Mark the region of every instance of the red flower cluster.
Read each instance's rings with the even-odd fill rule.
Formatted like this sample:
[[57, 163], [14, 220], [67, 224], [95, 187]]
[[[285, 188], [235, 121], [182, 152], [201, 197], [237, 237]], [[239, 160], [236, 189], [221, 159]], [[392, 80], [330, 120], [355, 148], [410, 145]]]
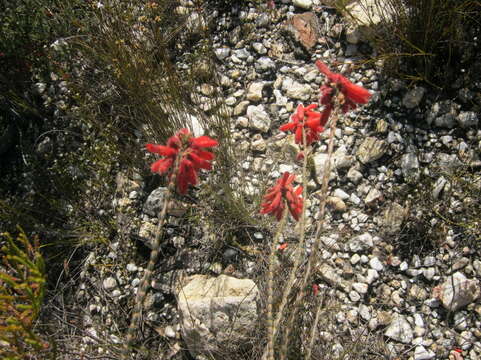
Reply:
[[320, 103], [326, 106], [324, 112], [331, 112], [334, 105], [332, 101], [332, 98], [336, 93], [335, 89], [338, 89], [344, 96], [344, 101], [342, 104], [342, 111], [345, 113], [352, 109], [356, 108], [357, 104], [366, 104], [371, 96], [368, 90], [360, 86], [354, 84], [342, 75], [330, 71], [328, 67], [318, 59], [316, 65], [321, 73], [323, 73], [328, 79], [327, 83], [320, 87], [321, 94]]
[[301, 185], [294, 189], [291, 183], [295, 180], [295, 175], [285, 172], [282, 177], [277, 182], [275, 186], [269, 189], [267, 193], [264, 197], [264, 201], [261, 205], [262, 208], [260, 212], [262, 214], [271, 214], [280, 220], [286, 205], [286, 203], [291, 214], [296, 221], [298, 221], [302, 211], [303, 204], [303, 200], [301, 196], [303, 189]]
[[280, 131], [291, 131], [295, 133], [295, 143], [302, 144], [303, 140], [303, 134], [302, 136], [303, 129], [306, 133], [306, 145], [309, 145], [313, 142], [319, 140], [319, 134], [324, 131], [323, 126], [326, 124], [329, 114], [326, 116], [312, 110], [318, 107], [316, 104], [312, 104], [305, 107], [301, 104], [297, 108], [296, 113], [291, 116], [291, 122], [285, 124], [280, 127]]
[[[214, 159], [214, 154], [208, 151], [203, 150], [203, 148], [210, 148], [218, 145], [217, 141], [207, 136], [202, 136], [194, 138], [188, 129], [182, 129], [173, 136], [168, 139], [166, 147], [165, 145], [146, 144], [146, 149], [150, 152], [158, 154], [165, 158], [158, 160], [151, 165], [151, 171], [155, 173], [164, 174], [170, 169], [177, 159], [179, 159], [178, 172], [176, 178], [176, 182], [177, 190], [182, 194], [186, 193], [189, 185], [197, 185], [197, 172], [201, 169], [211, 170], [212, 166], [210, 161]], [[168, 177], [172, 176], [171, 172]]]

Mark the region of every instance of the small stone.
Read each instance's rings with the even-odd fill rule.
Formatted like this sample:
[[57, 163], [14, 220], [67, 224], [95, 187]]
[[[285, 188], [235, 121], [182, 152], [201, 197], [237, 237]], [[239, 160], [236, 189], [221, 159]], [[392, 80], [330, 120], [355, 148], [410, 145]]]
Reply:
[[479, 281], [467, 279], [461, 272], [457, 272], [450, 276], [449, 276], [445, 282], [439, 286], [433, 289], [434, 297], [440, 300], [442, 304], [447, 310], [456, 311], [473, 302], [479, 297]]
[[305, 9], [307, 10], [311, 8], [312, 6], [313, 1], [311, 0], [293, 0], [293, 5], [300, 8]]
[[216, 56], [219, 60], [223, 60], [227, 58], [230, 54], [230, 49], [227, 47], [222, 47], [224, 48], [219, 48], [214, 51]]
[[170, 338], [175, 338], [176, 336], [176, 332], [173, 328], [173, 327], [169, 325], [164, 328], [164, 332], [165, 336], [166, 336]]
[[128, 263], [126, 267], [127, 271], [132, 272], [136, 272], [138, 269], [136, 265], [132, 263]]
[[352, 286], [352, 288], [356, 291], [361, 294], [366, 294], [368, 290], [368, 285], [364, 283], [353, 283]]
[[350, 168], [347, 174], [347, 177], [352, 183], [357, 184], [363, 179], [363, 176], [361, 172], [360, 172], [354, 168]]
[[360, 257], [357, 253], [351, 256], [350, 261], [352, 265], [356, 265], [360, 260]]
[[434, 359], [436, 355], [435, 354], [435, 353], [430, 350], [425, 350], [427, 349], [423, 346], [421, 345], [417, 345], [414, 352], [414, 360], [427, 360]]
[[368, 269], [366, 278], [365, 279], [367, 283], [367, 284], [371, 284], [376, 280], [379, 278], [379, 274], [376, 270], [372, 269]]
[[271, 124], [271, 120], [269, 116], [265, 110], [263, 105], [255, 106], [251, 105], [247, 107], [247, 117], [249, 120], [250, 127], [255, 130], [263, 132], [267, 132], [269, 129]]
[[423, 269], [423, 275], [427, 280], [431, 281], [434, 277], [436, 273], [435, 268], [431, 267], [429, 268]]
[[378, 189], [374, 188], [372, 188], [367, 195], [364, 200], [364, 203], [368, 206], [372, 206], [382, 199], [382, 194]]
[[387, 149], [386, 142], [375, 137], [367, 137], [359, 147], [356, 154], [358, 158], [361, 163], [366, 164], [377, 160], [381, 158], [385, 153]]
[[419, 176], [418, 170], [419, 168], [419, 162], [417, 157], [415, 153], [408, 153], [404, 155], [403, 155], [401, 159], [401, 169], [403, 176], [407, 179], [417, 179]]
[[422, 87], [416, 87], [407, 92], [403, 98], [402, 103], [406, 108], [411, 109], [415, 108], [415, 107], [419, 106], [420, 103], [426, 91], [426, 89]]
[[[233, 110], [233, 115], [237, 116], [245, 113], [247, 108], [249, 105], [249, 101], [242, 101], [236, 105]], [[244, 127], [246, 126], [241, 126]]]
[[109, 277], [103, 280], [103, 287], [106, 291], [110, 291], [116, 288], [117, 287], [117, 283], [116, 279], [112, 277]]
[[457, 119], [458, 123], [462, 128], [475, 127], [478, 125], [479, 119], [478, 121], [478, 116], [475, 112], [469, 111], [463, 111], [458, 115], [456, 119]]
[[294, 99], [305, 101], [309, 99], [312, 92], [311, 86], [306, 84], [302, 84], [290, 78], [285, 78], [282, 83], [282, 90], [284, 90], [287, 96]]
[[372, 235], [368, 233], [364, 233], [349, 240], [347, 244], [348, 247], [351, 252], [356, 253], [368, 250], [372, 248], [374, 244], [373, 243]]
[[349, 199], [350, 195], [345, 192], [341, 189], [336, 189], [333, 194], [336, 197], [342, 199], [340, 200], [345, 200]]
[[262, 98], [262, 93], [264, 85], [264, 82], [255, 82], [251, 84], [250, 84], [247, 90], [246, 98], [251, 101], [255, 101], [256, 102], [261, 100]]
[[369, 262], [370, 267], [378, 272], [383, 270], [384, 269], [384, 265], [381, 262], [378, 257], [373, 257]]
[[413, 333], [411, 327], [409, 323], [403, 315], [397, 315], [392, 321], [386, 330], [384, 335], [396, 341], [407, 344], [410, 344], [413, 339]]
[[361, 298], [361, 297], [357, 292], [352, 290], [352, 291], [349, 292], [349, 298], [354, 302], [358, 302]]
[[469, 264], [470, 260], [468, 258], [464, 257], [456, 261], [452, 266], [452, 270], [453, 272], [461, 269], [465, 267]]
[[347, 209], [347, 207], [344, 201], [338, 197], [334, 196], [329, 196], [326, 200], [326, 204], [332, 208], [335, 212], [345, 212]]

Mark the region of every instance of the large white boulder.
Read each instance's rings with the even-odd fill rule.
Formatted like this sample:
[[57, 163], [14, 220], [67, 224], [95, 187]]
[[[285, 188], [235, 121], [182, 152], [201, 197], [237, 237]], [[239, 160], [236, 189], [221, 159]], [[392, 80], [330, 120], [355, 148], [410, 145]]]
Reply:
[[177, 295], [178, 301], [178, 307], [181, 317], [181, 325], [182, 335], [190, 353], [196, 358], [222, 359], [228, 349], [229, 351], [238, 346], [246, 346], [252, 337], [258, 315], [258, 305], [259, 291], [257, 286], [251, 279], [239, 279], [223, 275], [212, 277], [204, 275], [194, 275], [186, 280], [183, 286], [179, 288]]

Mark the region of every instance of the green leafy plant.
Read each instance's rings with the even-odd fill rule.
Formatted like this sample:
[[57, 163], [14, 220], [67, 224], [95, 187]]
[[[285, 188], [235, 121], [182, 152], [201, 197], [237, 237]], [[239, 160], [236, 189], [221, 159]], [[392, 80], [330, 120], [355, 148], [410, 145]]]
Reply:
[[8, 233], [2, 234], [2, 238], [5, 243], [1, 249], [3, 261], [0, 270], [0, 340], [3, 344], [0, 348], [0, 354], [3, 359], [30, 359], [30, 352], [46, 350], [49, 346], [35, 331], [35, 323], [39, 315], [43, 299], [46, 279], [45, 274], [45, 265], [40, 251], [38, 237], [31, 242], [20, 228], [18, 235], [14, 238]]

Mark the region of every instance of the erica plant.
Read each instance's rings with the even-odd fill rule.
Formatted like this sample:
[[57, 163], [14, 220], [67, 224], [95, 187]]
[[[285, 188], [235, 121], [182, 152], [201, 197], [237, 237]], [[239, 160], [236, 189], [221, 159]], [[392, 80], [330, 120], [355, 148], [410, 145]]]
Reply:
[[189, 186], [198, 184], [198, 174], [201, 169], [209, 170], [213, 167], [211, 162], [215, 157], [213, 153], [207, 150], [218, 145], [217, 141], [207, 136], [193, 137], [188, 129], [181, 129], [173, 136], [168, 139], [166, 145], [146, 144], [147, 151], [160, 155], [162, 158], [154, 162], [151, 166], [151, 171], [160, 175], [166, 175], [169, 179], [167, 189], [164, 198], [163, 206], [159, 215], [157, 227], [148, 264], [138, 288], [130, 325], [128, 330], [127, 339], [126, 355], [128, 356], [128, 345], [132, 345], [136, 337], [136, 333], [138, 329], [143, 305], [152, 276], [153, 269], [158, 259], [160, 247], [160, 241], [166, 219], [167, 213], [173, 193], [177, 190], [181, 194], [186, 194]]
[[[296, 159], [303, 160], [302, 172], [301, 176], [303, 184], [295, 189], [292, 184], [295, 178], [295, 174], [284, 173], [275, 186], [269, 189], [262, 204], [261, 213], [273, 215], [279, 222], [277, 231], [272, 243], [267, 278], [268, 297], [267, 304], [267, 343], [263, 358], [269, 360], [286, 358], [289, 344], [289, 336], [300, 307], [308, 289], [317, 297], [318, 291], [318, 286], [310, 284], [312, 271], [318, 257], [320, 235], [323, 225], [332, 157], [334, 146], [334, 135], [339, 114], [345, 114], [359, 105], [367, 103], [371, 96], [368, 90], [358, 85], [354, 84], [342, 75], [331, 71], [323, 62], [317, 61], [316, 66], [327, 79], [320, 88], [319, 104], [311, 104], [307, 106], [299, 105], [287, 124], [281, 125], [280, 130], [294, 133], [294, 141], [301, 149]], [[328, 138], [328, 156], [323, 173], [321, 189], [321, 199], [317, 217], [318, 221], [311, 251], [309, 255], [305, 269], [303, 269], [299, 286], [295, 285], [302, 261], [306, 255], [305, 246], [305, 229], [306, 225], [304, 204], [307, 196], [306, 192], [307, 184], [307, 162], [312, 153], [312, 144], [320, 140], [320, 135], [327, 127], [331, 129]], [[300, 222], [299, 231], [299, 244], [294, 258], [294, 262], [287, 281], [284, 285], [280, 301], [274, 301], [273, 297], [274, 277], [274, 262], [276, 249], [279, 249], [277, 243], [284, 228], [288, 210], [294, 219]], [[319, 321], [321, 307], [317, 306], [316, 312], [309, 339], [305, 345], [305, 359], [311, 358], [317, 325]], [[276, 343], [281, 332], [283, 332], [280, 350], [276, 352]], [[284, 311], [288, 302], [292, 305], [289, 312]], [[278, 303], [277, 309], [273, 309], [273, 303]], [[314, 111], [321, 106], [322, 112]], [[282, 331], [279, 326], [284, 323]]]

